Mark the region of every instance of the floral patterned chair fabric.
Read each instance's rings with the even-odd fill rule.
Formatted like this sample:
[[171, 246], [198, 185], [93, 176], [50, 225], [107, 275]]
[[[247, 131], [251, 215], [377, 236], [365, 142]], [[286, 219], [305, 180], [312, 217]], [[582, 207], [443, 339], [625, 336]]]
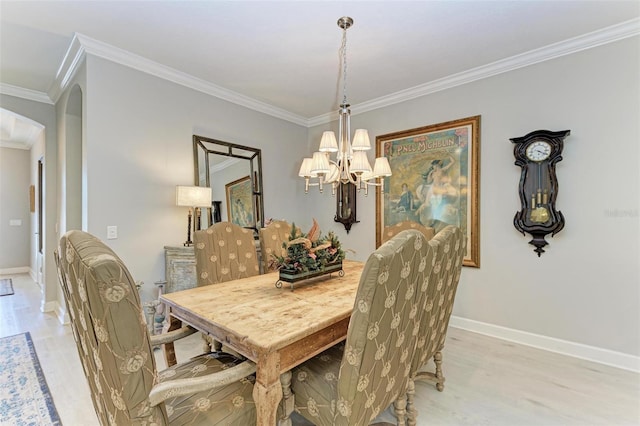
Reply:
[[316, 425], [366, 425], [394, 401], [403, 399], [408, 382], [411, 364], [426, 302], [429, 268], [432, 262], [432, 251], [423, 235], [414, 229], [402, 232], [376, 250], [367, 260], [360, 281], [345, 343], [333, 347], [295, 368], [292, 372], [292, 389], [295, 396], [295, 410]]
[[406, 220], [393, 225], [388, 226], [384, 228], [381, 238], [381, 243], [388, 241], [400, 232], [404, 230], [411, 229], [415, 229], [423, 233], [423, 234], [428, 241], [435, 235], [435, 230], [431, 227], [426, 227], [421, 224], [417, 222]]
[[239, 226], [230, 222], [218, 222], [205, 230], [195, 231], [194, 236], [194, 242], [196, 263], [197, 285], [202, 286], [253, 276], [259, 274], [259, 265], [256, 253], [253, 231]]
[[[194, 232], [194, 247], [196, 263], [197, 286], [203, 286], [258, 275], [260, 271], [256, 251], [253, 231], [230, 222], [219, 222], [204, 230]], [[204, 350], [219, 350], [223, 347], [220, 342], [216, 342], [209, 335], [202, 335], [205, 341]]]
[[[433, 252], [433, 256], [429, 281], [434, 283], [427, 296], [427, 303], [425, 312], [422, 318], [421, 330], [413, 363], [411, 376], [414, 381], [425, 379], [436, 383], [436, 388], [441, 392], [444, 387], [444, 378], [441, 367], [442, 359], [442, 353], [457, 288], [461, 273], [462, 265], [466, 247], [466, 241], [459, 227], [449, 225], [439, 232], [429, 242]], [[408, 406], [409, 416], [414, 422], [417, 414], [412, 400], [413, 392], [413, 383], [410, 383]], [[436, 372], [419, 371], [432, 356], [436, 366]]]
[[259, 230], [263, 272], [265, 273], [275, 270], [273, 266], [273, 256], [286, 256], [286, 249], [282, 248], [283, 243], [289, 241], [292, 225], [285, 221], [272, 221], [268, 226]]
[[[252, 396], [254, 365], [224, 353], [209, 353], [169, 368], [157, 374], [152, 344], [168, 341], [167, 335], [149, 336], [135, 283], [126, 267], [115, 253], [94, 236], [81, 231], [70, 231], [63, 236], [55, 253], [59, 277], [71, 319], [71, 325], [84, 372], [87, 378], [97, 416], [102, 425], [165, 425], [174, 424], [205, 425], [224, 425], [255, 424], [256, 412]], [[233, 381], [227, 385], [223, 384], [228, 377]]]

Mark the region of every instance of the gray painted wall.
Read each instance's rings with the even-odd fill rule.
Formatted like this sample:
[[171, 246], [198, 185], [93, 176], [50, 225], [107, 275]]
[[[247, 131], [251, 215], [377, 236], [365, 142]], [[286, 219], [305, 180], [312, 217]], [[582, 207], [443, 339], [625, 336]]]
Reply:
[[[45, 126], [44, 133], [44, 144], [38, 144], [32, 148], [31, 159], [31, 168], [30, 175], [33, 179], [30, 184], [35, 184], [37, 161], [40, 157], [44, 157], [45, 162], [44, 169], [45, 178], [44, 201], [46, 212], [43, 226], [45, 235], [44, 244], [45, 263], [44, 268], [44, 282], [52, 284], [45, 286], [44, 292], [43, 309], [51, 309], [46, 304], [57, 301], [59, 288], [53, 255], [58, 239], [55, 232], [57, 214], [57, 188], [56, 184], [57, 174], [57, 131], [55, 109], [53, 105], [41, 103], [12, 96], [0, 94], [0, 106], [37, 122]], [[35, 263], [19, 265], [30, 268], [34, 277], [36, 269]], [[0, 190], [0, 205], [4, 202], [5, 192]], [[35, 256], [31, 256], [26, 261], [35, 262]], [[27, 239], [22, 244], [29, 245], [33, 242]], [[0, 247], [5, 243], [0, 238]], [[36, 232], [35, 227], [31, 231], [31, 235]], [[38, 153], [33, 152], [35, 147]]]
[[[481, 114], [480, 219], [481, 269], [464, 267], [454, 309], [455, 316], [634, 355], [640, 355], [640, 236], [638, 208], [640, 204], [639, 140], [640, 136], [640, 37], [634, 37], [493, 77], [353, 117], [352, 128], [365, 127], [373, 136]], [[517, 189], [521, 169], [514, 165], [513, 148], [510, 138], [522, 136], [537, 129], [572, 130], [565, 142], [563, 159], [557, 166], [559, 189], [557, 205], [567, 219], [565, 228], [549, 241], [547, 252], [538, 258], [528, 243], [530, 239], [517, 232], [512, 223], [514, 215], [520, 208]], [[359, 223], [354, 225], [348, 237], [342, 230], [341, 240], [345, 246], [354, 248], [362, 259], [375, 247], [375, 197], [358, 197]], [[339, 225], [329, 225], [335, 208], [327, 194], [321, 195], [314, 191], [307, 198], [324, 226], [339, 229]], [[310, 131], [313, 149], [317, 149], [324, 126]]]
[[[640, 89], [640, 37], [634, 37], [352, 117], [352, 128], [367, 127], [371, 136], [481, 114], [481, 268], [464, 268], [454, 311], [460, 317], [632, 355], [640, 355], [639, 191]], [[175, 206], [175, 185], [193, 182], [192, 134], [263, 148], [266, 216], [295, 221], [305, 232], [315, 216], [323, 232], [336, 231], [345, 247], [356, 251], [349, 257], [364, 260], [375, 247], [375, 196], [358, 196], [359, 220], [348, 236], [334, 220], [335, 202], [328, 191], [321, 195], [314, 188], [306, 197], [297, 171], [301, 158], [316, 149], [322, 130], [338, 127], [333, 123], [308, 129], [249, 110], [99, 58], [88, 56], [83, 125], [88, 231], [105, 240], [107, 225], [117, 225], [120, 236], [106, 242], [125, 260], [135, 278], [146, 282], [143, 294], [147, 299], [154, 296], [152, 282], [164, 276], [163, 246], [184, 242], [184, 209]], [[564, 159], [557, 166], [560, 187], [557, 205], [568, 221], [564, 230], [551, 239], [547, 253], [539, 259], [511, 223], [519, 204], [517, 189], [519, 176], [509, 139], [539, 129], [572, 130], [565, 144]]]
[[29, 199], [30, 173], [30, 151], [21, 149], [7, 148], [0, 148], [0, 194], [2, 194], [0, 201], [0, 269], [8, 269], [26, 267], [30, 264], [31, 218]]
[[[125, 261], [136, 280], [144, 281], [143, 298], [155, 297], [154, 281], [164, 279], [164, 245], [182, 245], [185, 239], [186, 209], [175, 206], [175, 186], [194, 184], [194, 168], [192, 134], [262, 148], [266, 217], [291, 217], [304, 190], [296, 179], [299, 159], [307, 152], [307, 129], [303, 127], [259, 113], [120, 65], [90, 55], [87, 59], [85, 145], [88, 215], [88, 231], [106, 241]], [[119, 239], [106, 240], [107, 226], [118, 226]]]

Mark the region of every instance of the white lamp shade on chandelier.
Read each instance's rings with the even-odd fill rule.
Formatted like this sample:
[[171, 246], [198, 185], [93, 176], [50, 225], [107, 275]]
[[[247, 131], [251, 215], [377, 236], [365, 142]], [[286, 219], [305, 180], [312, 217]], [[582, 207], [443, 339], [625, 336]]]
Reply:
[[[377, 158], [372, 169], [366, 152], [372, 149], [367, 129], [358, 129], [354, 132], [353, 141], [350, 137], [350, 112], [346, 97], [346, 31], [354, 23], [350, 17], [343, 17], [338, 20], [338, 25], [343, 31], [341, 51], [342, 55], [343, 87], [343, 100], [340, 106], [339, 115], [339, 132], [338, 139], [333, 131], [327, 131], [323, 132], [318, 151], [310, 158], [304, 158], [299, 171], [299, 176], [305, 179], [305, 192], [308, 192], [309, 186], [319, 186], [319, 191], [323, 192], [323, 184], [331, 184], [333, 194], [340, 183], [350, 183], [355, 184], [358, 190], [365, 189], [366, 195], [368, 185], [380, 186], [384, 192], [384, 178], [393, 174], [386, 156]], [[336, 153], [336, 160], [331, 159], [332, 153]], [[317, 182], [310, 181], [317, 178]]]

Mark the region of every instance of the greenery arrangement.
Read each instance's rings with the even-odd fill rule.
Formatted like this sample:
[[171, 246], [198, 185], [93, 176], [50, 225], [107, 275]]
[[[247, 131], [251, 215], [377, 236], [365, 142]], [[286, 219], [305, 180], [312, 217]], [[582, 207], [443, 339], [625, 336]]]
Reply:
[[345, 254], [337, 237], [333, 232], [329, 232], [325, 237], [321, 236], [319, 226], [314, 218], [312, 229], [306, 234], [300, 232], [293, 222], [288, 242], [284, 242], [283, 245], [287, 252], [286, 256], [275, 256], [274, 263], [279, 271], [291, 274], [306, 272], [319, 271], [323, 269], [328, 265], [340, 262], [344, 259]]

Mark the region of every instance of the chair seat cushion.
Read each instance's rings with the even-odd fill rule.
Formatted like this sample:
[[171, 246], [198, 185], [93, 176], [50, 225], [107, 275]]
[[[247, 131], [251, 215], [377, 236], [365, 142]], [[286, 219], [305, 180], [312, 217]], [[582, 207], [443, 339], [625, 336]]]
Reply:
[[333, 425], [336, 406], [337, 385], [339, 372], [344, 350], [344, 344], [340, 344], [330, 348], [292, 370], [291, 388], [295, 396], [295, 410], [310, 421], [317, 425]]
[[[252, 394], [255, 378], [253, 375], [239, 381], [215, 389], [188, 395], [167, 399], [165, 405], [171, 425], [250, 425], [256, 423], [256, 414], [255, 405]], [[178, 379], [187, 379], [215, 373], [233, 367], [244, 360], [223, 352], [214, 352], [196, 357], [187, 362], [170, 367], [159, 373], [160, 382]]]

